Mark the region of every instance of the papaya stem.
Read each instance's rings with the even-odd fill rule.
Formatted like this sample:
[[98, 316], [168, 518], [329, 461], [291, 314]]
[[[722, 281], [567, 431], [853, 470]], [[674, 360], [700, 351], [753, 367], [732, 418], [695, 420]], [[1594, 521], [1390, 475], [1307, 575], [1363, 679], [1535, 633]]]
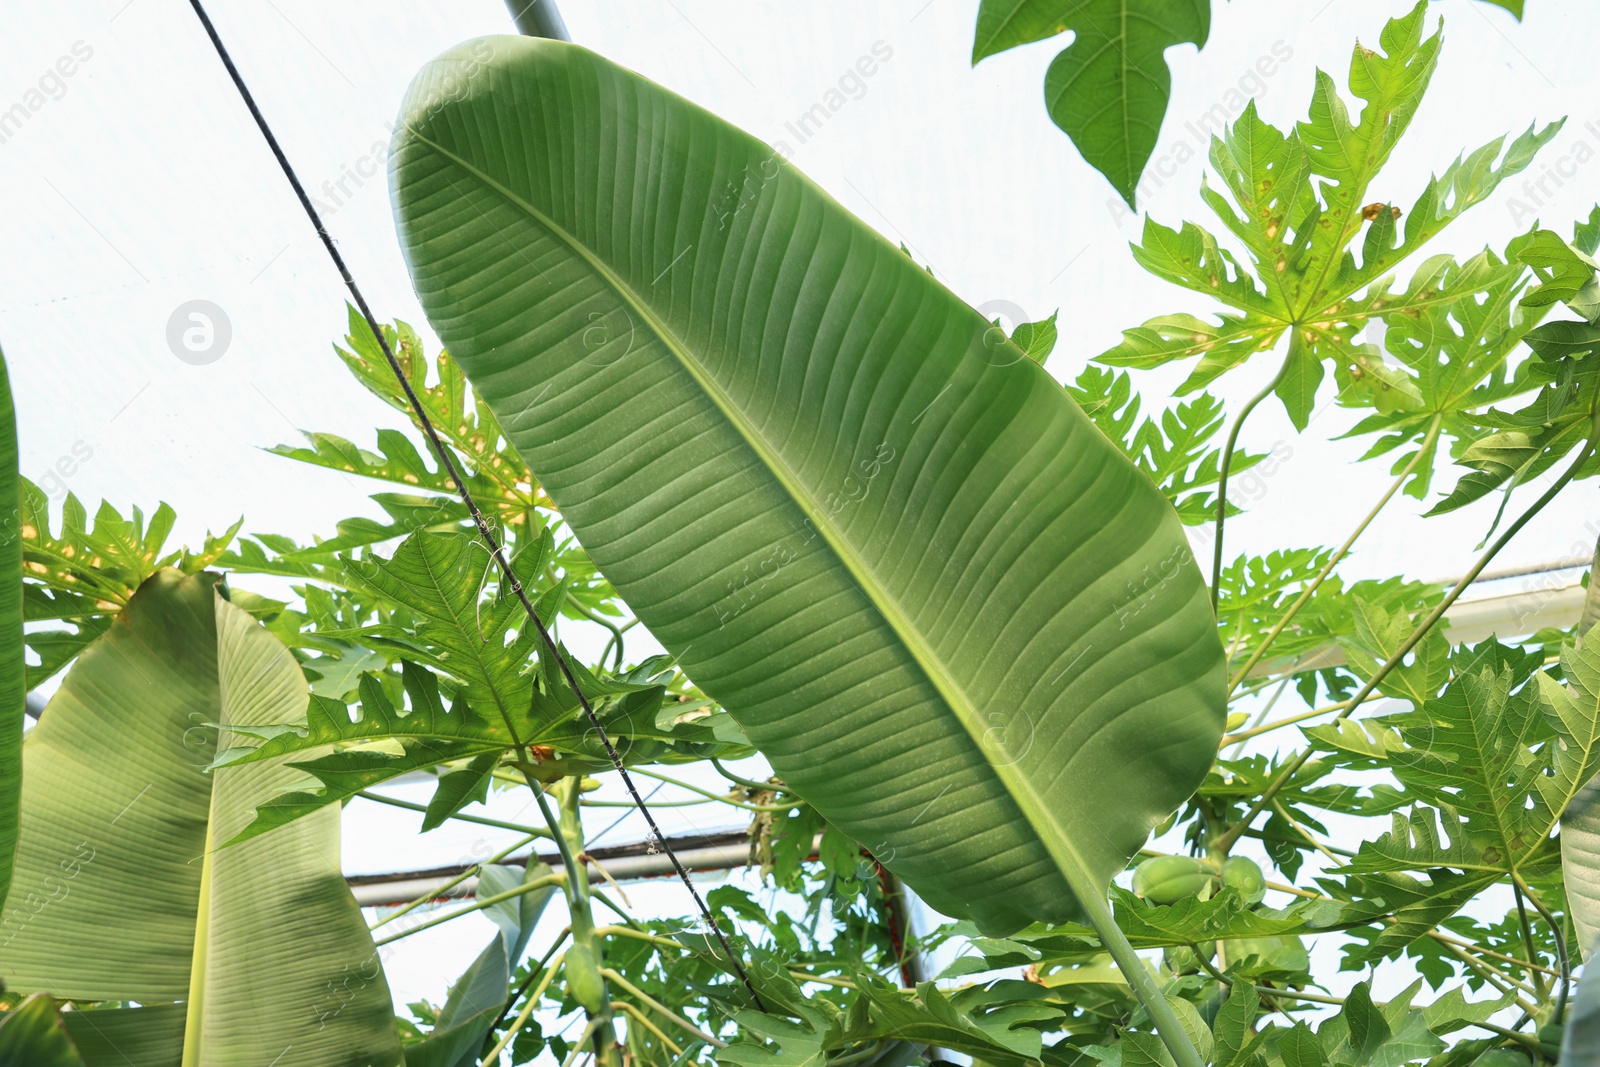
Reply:
[[1224, 524], [1227, 516], [1227, 484], [1238, 437], [1245, 421], [1257, 406], [1274, 392], [1295, 360], [1300, 343], [1298, 330], [1290, 326], [1288, 352], [1281, 368], [1267, 386], [1249, 400], [1234, 419], [1219, 465], [1219, 473], [1216, 516], [1214, 531], [1214, 553], [1211, 586], [1211, 600], [1214, 614], [1218, 608], [1220, 593], [1220, 574], [1222, 569]]
[[1145, 963], [1116, 924], [1106, 899], [1097, 892], [1078, 892], [1074, 884], [1075, 895], [1104, 946], [1111, 954], [1119, 969], [1150, 1016], [1162, 1041], [1179, 1067], [1205, 1067], [1198, 1053]]
[[1425, 454], [1429, 452], [1441, 429], [1442, 414], [1436, 414], [1418, 451], [1402, 470], [1383, 497], [1373, 506], [1345, 541], [1334, 553], [1260, 642], [1245, 663], [1232, 678], [1228, 687], [1231, 695], [1262, 658], [1269, 647], [1346, 555], [1356, 541], [1403, 486]]

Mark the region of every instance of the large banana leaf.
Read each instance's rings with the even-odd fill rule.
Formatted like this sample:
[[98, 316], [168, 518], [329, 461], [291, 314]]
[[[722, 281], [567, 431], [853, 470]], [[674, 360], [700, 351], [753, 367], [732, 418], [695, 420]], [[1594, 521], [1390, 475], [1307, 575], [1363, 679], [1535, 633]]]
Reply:
[[[275, 833], [223, 851], [208, 848], [248, 824], [253, 807], [295, 782], [297, 772], [271, 761], [205, 773], [218, 742], [212, 722], [252, 728], [305, 716], [307, 685], [293, 657], [274, 637], [217, 593], [214, 578], [163, 570], [146, 581], [106, 632], [83, 652], [24, 745], [23, 822], [14, 895], [0, 925], [0, 970], [10, 988], [84, 1000], [135, 1001], [152, 1007], [70, 1017], [74, 1035], [99, 1033], [101, 1019], [118, 1031], [162, 1035], [133, 1049], [110, 1034], [103, 1044], [118, 1054], [97, 1060], [83, 1043], [86, 1060], [138, 1067], [275, 1063], [275, 1067], [377, 1067], [401, 1062], [389, 994], [371, 938], [340, 874], [337, 808], [319, 812]], [[168, 1005], [183, 1000], [182, 1018]]]
[[1563, 1037], [1558, 1067], [1585, 1067], [1600, 1062], [1600, 967], [1586, 965], [1572, 1004]]
[[474, 40], [426, 65], [407, 94], [391, 161], [398, 228], [428, 318], [604, 573], [696, 682], [726, 706], [787, 782], [940, 910], [997, 930], [1079, 917], [1083, 897], [1099, 897], [1153, 827], [1194, 789], [1213, 760], [1223, 721], [1223, 658], [1205, 591], [1172, 508], [1043, 371], [950, 292], [754, 138], [638, 76], [571, 44], [511, 37]]
[[12, 877], [16, 850], [21, 792], [21, 753], [26, 695], [22, 595], [22, 530], [18, 476], [18, 458], [14, 408], [4, 358], [0, 355], [0, 910], [4, 907]]

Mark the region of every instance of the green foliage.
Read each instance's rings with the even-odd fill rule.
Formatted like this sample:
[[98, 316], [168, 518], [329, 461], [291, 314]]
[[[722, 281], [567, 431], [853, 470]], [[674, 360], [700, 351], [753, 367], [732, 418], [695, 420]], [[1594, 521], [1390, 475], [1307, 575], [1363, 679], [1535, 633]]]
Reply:
[[[302, 713], [306, 687], [291, 655], [270, 634], [224, 598], [214, 575], [192, 576], [163, 568], [136, 589], [112, 628], [81, 654], [24, 744], [22, 822], [13, 894], [0, 921], [0, 967], [12, 988], [89, 1001], [139, 1002], [128, 1026], [161, 1035], [165, 1045], [145, 1062], [280, 1061], [280, 1065], [356, 1062], [395, 1065], [401, 1061], [386, 986], [371, 939], [339, 872], [338, 817], [333, 810], [289, 833], [218, 852], [208, 846], [240, 830], [254, 805], [300, 775], [278, 762], [202, 773], [221, 734], [283, 722]], [[187, 1023], [174, 1029], [162, 1003], [187, 1001]]]
[[26, 1064], [30, 1067], [84, 1067], [84, 1063], [60, 1018], [57, 1004], [49, 994], [41, 992], [32, 994], [17, 1007], [0, 1016], [0, 1064]]
[[242, 519], [216, 538], [208, 534], [200, 551], [166, 546], [177, 515], [162, 502], [148, 519], [137, 505], [128, 518], [103, 501], [91, 522], [83, 505], [69, 492], [62, 507], [59, 534], [53, 532], [49, 498], [27, 478], [18, 477], [24, 578], [24, 615], [27, 620], [64, 624], [70, 628], [32, 629], [26, 635], [27, 646], [41, 662], [26, 668], [29, 691], [60, 671], [92, 641], [101, 635], [143, 582], [163, 568], [175, 567], [187, 574], [198, 574], [221, 558], [242, 525]]
[[[1451, 494], [1434, 506], [1434, 513], [1453, 511], [1504, 485], [1507, 492], [1547, 471], [1593, 436], [1600, 409], [1600, 361], [1593, 358], [1600, 343], [1600, 288], [1593, 259], [1578, 246], [1594, 248], [1594, 222], [1600, 215], [1592, 214], [1588, 223], [1579, 223], [1571, 246], [1549, 230], [1535, 230], [1517, 251], [1517, 259], [1529, 266], [1540, 285], [1528, 292], [1520, 304], [1540, 315], [1560, 302], [1580, 318], [1550, 321], [1526, 332], [1523, 339], [1533, 353], [1525, 366], [1525, 388], [1538, 390], [1527, 406], [1511, 413], [1492, 406], [1471, 415], [1478, 433], [1457, 461], [1474, 470], [1463, 477]], [[1591, 458], [1582, 464], [1577, 477], [1589, 477], [1600, 471], [1600, 463]], [[1511, 393], [1483, 397], [1481, 403], [1503, 399]]]
[[[414, 80], [392, 161], [400, 234], [425, 311], [596, 562], [685, 670], [732, 714], [786, 783], [935, 906], [996, 928], [1105, 912], [1102, 891], [1148, 834], [1205, 773], [1220, 733], [1221, 657], [1203, 590], [1172, 508], [1032, 362], [895, 248], [787, 167], [771, 167], [738, 224], [691, 213], [663, 227], [637, 162], [648, 158], [696, 199], [773, 160], [767, 146], [601, 58], [561, 43], [504, 37], [487, 43], [466, 98], [443, 84], [460, 57], [448, 54]], [[845, 305], [811, 289], [802, 271], [779, 270], [725, 302], [692, 279], [730, 270], [756, 247], [789, 263], [827, 261], [858, 282]], [[779, 345], [770, 365], [748, 359], [723, 325], [758, 307]], [[574, 198], [525, 159], [563, 157], [562, 171], [605, 173], [606, 196]], [[976, 697], [1014, 691], [1017, 733], [1002, 740]], [[907, 795], [892, 808], [859, 801], [866, 780], [903, 779]], [[980, 656], [963, 635], [990, 624], [1007, 629], [1005, 656]], [[548, 136], [576, 113], [588, 130], [624, 130], [624, 138]], [[610, 325], [609, 341], [575, 329], [574, 300]], [[981, 463], [954, 462], [943, 443], [959, 426]], [[1131, 758], [1150, 729], [1168, 738], [1159, 763]], [[879, 745], [859, 746], [858, 731], [891, 718], [902, 725]], [[514, 298], [466, 281], [468, 275], [522, 279]], [[1087, 769], [1105, 759], [1122, 768], [1113, 795]], [[767, 224], [797, 211], [817, 214], [817, 228]], [[630, 412], [626, 419], [570, 422], [583, 410]], [[825, 602], [830, 621], [825, 644], [807, 618]], [[530, 332], [518, 323], [564, 316], [565, 328]], [[1004, 491], [1018, 519], [979, 506]], [[981, 810], [986, 836], [954, 845]], [[459, 136], [463, 123], [496, 131], [492, 142]], [[638, 426], [695, 426], [693, 434], [638, 433]], [[796, 396], [797, 374], [826, 384]], [[475, 191], [470, 202], [444, 192], [460, 182]], [[1093, 668], [1072, 669], [1092, 644]], [[573, 89], [590, 83], [608, 87], [597, 97]], [[519, 247], [548, 249], [536, 265]], [[991, 543], [980, 558], [958, 545]], [[944, 472], [920, 489], [918, 471]], [[832, 427], [822, 448], [810, 427]], [[1021, 521], [1029, 536], [1004, 536]]]
[[1210, 29], [1210, 0], [997, 0], [984, 0], [979, 9], [971, 58], [974, 64], [991, 55], [1071, 30], [1074, 41], [1056, 57], [1047, 71], [1043, 93], [1051, 119], [1071, 137], [1085, 159], [1107, 178], [1130, 207], [1135, 207], [1135, 188], [1154, 149], [1171, 92], [1170, 72], [1163, 57], [1167, 49], [1187, 42], [1203, 48]]
[[[1152, 319], [1062, 390], [1040, 370], [1061, 338], [1054, 315], [1004, 336], [737, 131], [597, 58], [553, 43], [486, 42], [467, 95], [448, 60], [424, 75], [398, 149], [402, 220], [422, 296], [462, 363], [400, 323], [384, 331], [621, 758], [673, 789], [652, 804], [719, 804], [750, 815], [750, 881], [700, 887], [760, 998], [760, 1006], [696, 913], [635, 918], [583, 816], [615, 813], [597, 733], [492, 561], [419, 427], [378, 429], [374, 452], [325, 432], [274, 453], [385, 484], [372, 512], [307, 543], [234, 527], [193, 553], [169, 548], [172, 509], [89, 512], [69, 496], [56, 523], [36, 486], [18, 488], [32, 685], [77, 659], [26, 745], [18, 887], [0, 919], [0, 1062], [165, 1063], [192, 1062], [470, 1064], [595, 1059], [597, 1067], [905, 1067], [948, 1050], [993, 1067], [1402, 1067], [1588, 1061], [1597, 989], [1589, 976], [1562, 1001], [1600, 926], [1600, 647], [1587, 625], [1464, 649], [1431, 617], [1445, 590], [1399, 577], [1353, 580], [1342, 551], [1276, 545], [1222, 567], [1209, 617], [1180, 530], [1216, 516], [1226, 407], [1203, 386], [1288, 337], [1274, 389], [1304, 428], [1330, 362], [1355, 428], [1398, 479], [1356, 531], [1401, 491], [1423, 498], [1448, 456], [1469, 471], [1436, 512], [1517, 487], [1581, 449], [1588, 475], [1600, 385], [1600, 209], [1566, 238], [1540, 227], [1495, 250], [1420, 260], [1402, 286], [1393, 270], [1527, 161], [1556, 127], [1493, 142], [1449, 165], [1406, 213], [1374, 196], [1439, 57], [1419, 4], [1350, 65], [1359, 119], [1320, 74], [1307, 122], [1274, 131], [1250, 109], [1213, 146], [1209, 200], [1229, 234], [1151, 224], [1135, 254], [1155, 272], [1224, 303], [1221, 316]], [[335, 868], [337, 805], [410, 771], [438, 778], [419, 829], [463, 818], [501, 789], [530, 788], [542, 828], [486, 820], [518, 838], [465, 874], [499, 932], [436, 1005], [420, 1000], [395, 1034], [381, 969]], [[1072, 27], [1075, 41], [1057, 62], [1074, 116], [1130, 69], [1083, 62], [1097, 6], [985, 6], [990, 51]], [[354, 316], [339, 357], [369, 392], [411, 415], [365, 322]], [[1120, 187], [1137, 179], [1141, 130], [1107, 121], [1074, 134]], [[1260, 499], [1292, 445], [1233, 452], [1227, 517]], [[1232, 673], [1224, 747], [1181, 708], [1222, 666]], [[911, 930], [894, 870], [912, 872], [935, 904], [985, 919]], [[1138, 368], [1199, 356], [1182, 401], [1140, 395]], [[687, 205], [738, 179], [739, 213], [661, 212], [656, 187], [677, 181]], [[381, 917], [383, 943], [468, 913], [418, 903]], [[668, 659], [630, 650], [635, 608], [709, 694]], [[828, 281], [826, 292], [745, 267], [754, 251]], [[1204, 9], [1153, 5], [1173, 17], [1139, 45], [1155, 55]], [[535, 947], [532, 929], [560, 886], [568, 929]], [[694, 763], [731, 783], [723, 793], [644, 768]], [[755, 317], [774, 330], [759, 361], [728, 325]], [[526, 851], [537, 837], [571, 859], [560, 877]], [[706, 762], [750, 756], [764, 744], [778, 775]], [[231, 584], [249, 574], [285, 578], [273, 600]], [[541, 179], [504, 164], [532, 153], [561, 163]], [[743, 294], [704, 293], [697, 278], [748, 278]], [[1129, 96], [1159, 120], [1165, 81]], [[626, 606], [572, 533], [578, 532], [631, 599]], [[791, 384], [849, 381], [819, 401]], [[1337, 998], [1334, 965], [1364, 979]]]
[[[1205, 392], [1154, 417], [1139, 418], [1142, 399], [1133, 392], [1130, 376], [1125, 372], [1113, 372], [1090, 365], [1066, 390], [1101, 431], [1133, 461], [1167, 497], [1186, 526], [1210, 522], [1216, 511], [1215, 488], [1220, 476], [1221, 448], [1209, 447], [1223, 425], [1223, 407], [1220, 401]], [[1230, 468], [1235, 475], [1250, 469], [1268, 457], [1241, 451], [1234, 458]], [[1237, 514], [1241, 510], [1230, 502], [1228, 514]]]
[[[20, 509], [16, 423], [7, 368], [0, 355], [0, 910], [4, 907], [11, 883], [19, 825], [21, 797], [21, 756], [27, 687], [24, 636], [23, 544]], [[50, 1013], [49, 1006], [31, 1009], [36, 1013]]]
[[[1408, 213], [1382, 200], [1368, 204], [1369, 191], [1412, 120], [1436, 65], [1441, 35], [1423, 38], [1426, 2], [1421, 0], [1410, 14], [1386, 26], [1377, 52], [1357, 44], [1348, 84], [1361, 103], [1360, 119], [1354, 122], [1331, 77], [1319, 70], [1308, 119], [1285, 133], [1263, 122], [1252, 105], [1211, 145], [1210, 160], [1224, 187], [1201, 190], [1210, 207], [1246, 252], [1243, 262], [1194, 222], [1175, 230], [1149, 219], [1134, 256], [1147, 270], [1175, 284], [1213, 297], [1228, 307], [1214, 323], [1184, 314], [1151, 319], [1098, 358], [1111, 366], [1150, 367], [1200, 356], [1181, 392], [1193, 391], [1290, 337], [1274, 389], [1298, 429], [1308, 426], [1327, 364], [1332, 362], [1340, 404], [1385, 416], [1368, 430], [1401, 431], [1383, 450], [1417, 442], [1435, 413], [1454, 414], [1452, 400], [1496, 370], [1528, 321], [1508, 310], [1524, 265], [1496, 260], [1489, 252], [1458, 267], [1439, 256], [1420, 267], [1405, 293], [1392, 293], [1391, 271], [1467, 209], [1486, 198], [1501, 181], [1523, 170], [1561, 123], [1527, 131], [1507, 145], [1503, 137], [1459, 158], [1430, 181]], [[1356, 339], [1375, 320], [1397, 330], [1392, 364], [1376, 346]], [[1414, 475], [1413, 492], [1421, 496], [1433, 458]], [[1466, 383], [1460, 371], [1442, 374], [1440, 364], [1468, 369]]]
[[[1376, 618], [1404, 619], [1439, 602], [1441, 591], [1423, 584], [1397, 579], [1346, 581], [1335, 573], [1317, 582], [1333, 554], [1327, 549], [1278, 549], [1261, 556], [1241, 556], [1221, 571], [1218, 619], [1224, 641], [1236, 665], [1242, 665], [1262, 646], [1268, 633], [1298, 599], [1309, 590], [1310, 596], [1270, 646], [1273, 656], [1263, 669], [1270, 674], [1314, 651], [1337, 643], [1360, 663], [1381, 652], [1371, 628]], [[1392, 641], [1392, 623], [1386, 623], [1385, 637]]]

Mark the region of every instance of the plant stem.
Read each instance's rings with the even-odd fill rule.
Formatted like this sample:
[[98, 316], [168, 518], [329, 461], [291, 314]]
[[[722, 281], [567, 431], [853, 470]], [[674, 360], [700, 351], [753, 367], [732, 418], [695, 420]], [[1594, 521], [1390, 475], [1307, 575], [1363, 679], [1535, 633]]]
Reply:
[[1220, 591], [1220, 573], [1222, 568], [1224, 524], [1227, 516], [1227, 484], [1233, 455], [1244, 421], [1257, 406], [1275, 391], [1298, 355], [1301, 342], [1298, 330], [1293, 325], [1289, 329], [1288, 351], [1282, 366], [1267, 386], [1248, 401], [1235, 418], [1219, 463], [1219, 471], [1216, 520], [1214, 530], [1214, 553], [1211, 586], [1211, 598], [1214, 614], [1218, 606]]
[[621, 1000], [615, 1002], [616, 1006], [622, 1011], [629, 1016], [632, 1023], [636, 1023], [650, 1032], [676, 1057], [682, 1057], [683, 1050], [663, 1031], [650, 1020], [645, 1013], [627, 1001]]
[[798, 969], [790, 968], [787, 972], [796, 979], [846, 989], [855, 989], [859, 988], [855, 983], [848, 980], [834, 977], [814, 975]]
[[1476, 954], [1509, 963], [1525, 971], [1536, 971], [1554, 977], [1558, 972], [1523, 959], [1493, 951], [1474, 944], [1456, 939], [1435, 930], [1425, 935], [1446, 944], [1451, 944]]
[[1404, 468], [1380, 500], [1373, 506], [1346, 540], [1334, 553], [1258, 645], [1229, 683], [1230, 694], [1242, 682], [1261, 659], [1272, 643], [1347, 554], [1355, 542], [1402, 487], [1422, 458], [1431, 448], [1440, 431], [1443, 414], [1436, 414], [1417, 453]]
[[409, 902], [394, 912], [384, 917], [374, 924], [370, 929], [376, 930], [398, 919], [418, 907], [430, 901], [445, 896], [453, 888], [475, 874], [509, 856], [512, 852], [535, 839], [533, 835], [529, 835], [484, 861], [469, 868], [446, 883]]
[[[527, 835], [531, 838], [546, 838], [551, 836], [546, 830], [510, 822], [459, 813], [448, 817], [455, 820], [519, 832]], [[354, 794], [360, 798], [395, 807], [418, 812], [427, 812], [426, 806], [406, 801], [365, 790], [361, 790]]]
[[561, 1067], [571, 1067], [583, 1052], [584, 1045], [593, 1037], [598, 1041], [600, 1037], [599, 1033], [601, 1020], [597, 1018], [590, 1020], [569, 1054], [563, 1062]]
[[734, 784], [756, 791], [785, 792], [780, 783], [769, 782], [763, 783], [742, 777], [729, 770], [715, 757], [710, 757], [709, 762], [714, 769], [725, 778]]
[[[597, 967], [604, 967], [603, 941], [596, 937], [590, 901], [591, 897], [587, 866], [577, 858], [585, 850], [580, 805], [582, 780], [577, 777], [567, 777], [556, 786], [560, 807], [559, 818], [554, 814], [542, 790], [538, 797], [541, 810], [558, 840], [563, 861], [569, 876], [566, 881], [572, 943], [574, 947], [585, 947]], [[598, 1010], [591, 1012], [591, 1026], [597, 1064], [607, 1067], [620, 1067], [621, 1058], [608, 994], [604, 995]]]
[[[1435, 608], [1350, 700], [1346, 701], [1334, 720], [1335, 724], [1346, 718], [1370, 696], [1444, 615], [1450, 607], [1512, 538], [1570, 482], [1595, 451], [1598, 426], [1591, 425], [1590, 434], [1576, 459], [1537, 500], [1514, 521], [1477, 561]], [[1224, 856], [1253, 820], [1270, 804], [1272, 799], [1313, 754], [1308, 748], [1284, 767], [1268, 786], [1241, 821], [1220, 836], [1212, 846]]]
[[1124, 977], [1150, 1016], [1162, 1041], [1179, 1067], [1203, 1067], [1203, 1062], [1179, 1020], [1146, 965], [1116, 923], [1106, 899], [1092, 890], [1080, 890], [1075, 877], [1069, 883], [1092, 926], [1098, 933], [1102, 944], [1110, 953]]
[[676, 949], [681, 952], [688, 951], [681, 943], [669, 938], [663, 937], [629, 927], [612, 925], [596, 927], [595, 932], [597, 936], [620, 936]]
[[[1267, 841], [1282, 841], [1315, 848], [1315, 843], [1308, 839], [1298, 839], [1289, 835], [1270, 834], [1256, 830], [1247, 830], [1243, 836], [1249, 836], [1258, 840]], [[1356, 852], [1330, 845], [1322, 846], [1327, 851], [1348, 858], [1354, 857]]]
[[[666, 801], [652, 801], [652, 807], [657, 808], [695, 806], [715, 802], [713, 798], [699, 798], [690, 800]], [[636, 806], [630, 801], [583, 800], [583, 807], [602, 808], [632, 808]]]
[[603, 968], [601, 972], [603, 976], [653, 1009], [675, 1025], [708, 1044], [718, 1048], [727, 1048], [727, 1043], [699, 1029], [641, 990], [612, 968]]
[[[1265, 705], [1257, 714], [1245, 734], [1249, 735], [1263, 724], [1278, 700], [1292, 680], [1292, 676], [1285, 675]], [[1231, 743], [1235, 746], [1229, 757], [1237, 757], [1248, 736], [1225, 735], [1219, 742], [1219, 750]]]
[[[1462, 949], [1446, 942], [1444, 948], [1483, 977], [1494, 988], [1503, 993], [1521, 990], [1535, 997], [1540, 996], [1534, 989], [1507, 976], [1483, 962], [1475, 959]], [[1526, 1008], [1534, 1006], [1519, 996], [1516, 1003]]]
[[[1200, 966], [1220, 984], [1229, 989], [1233, 988], [1233, 980], [1220, 971], [1211, 961], [1207, 959], [1199, 944], [1195, 942], [1189, 942], [1188, 946], [1194, 954]], [[1272, 997], [1269, 991], [1257, 986], [1256, 991], [1258, 995], [1268, 1003], [1274, 1011], [1284, 1014], [1281, 1007]]]
[[665, 775], [638, 767], [632, 767], [631, 772], [637, 774], [671, 784], [728, 805], [760, 813], [786, 812], [793, 809], [798, 804], [768, 805], [757, 805], [733, 799]]
[[592, 611], [569, 596], [564, 605], [570, 607], [586, 619], [608, 630], [611, 635], [599, 660], [602, 665], [614, 644], [616, 648], [614, 670], [621, 670], [623, 662], [623, 629], [604, 617]]
[[1550, 1021], [1556, 1025], [1562, 1024], [1570, 983], [1570, 963], [1565, 938], [1561, 925], [1518, 872], [1513, 872], [1513, 878], [1516, 884], [1550, 927], [1556, 947], [1558, 964], [1560, 973], [1557, 997]]
[[566, 883], [566, 873], [554, 873], [523, 884], [506, 891], [476, 900], [473, 904], [434, 918], [404, 931], [375, 941], [375, 945], [380, 947], [416, 933], [499, 903], [536, 890]]
[[543, 976], [538, 985], [528, 997], [522, 1010], [494, 1047], [481, 1057], [479, 1062], [483, 1065], [495, 1064], [499, 1055], [510, 1043], [518, 1032], [525, 1026], [564, 960], [564, 954], [548, 961]]
[[1223, 737], [1219, 744], [1219, 748], [1232, 743], [1240, 743], [1253, 737], [1333, 712], [1337, 711], [1344, 706], [1342, 702], [1313, 709], [1262, 725]]
[[[1528, 918], [1524, 895], [1520, 886], [1514, 882], [1513, 889], [1522, 935], [1529, 959], [1537, 959], [1538, 955], [1530, 922]], [[1542, 999], [1548, 995], [1548, 989], [1541, 975], [1534, 974], [1530, 976], [1535, 983], [1538, 996]]]
[[1312, 847], [1336, 866], [1343, 866], [1343, 861], [1319, 841], [1289, 813], [1287, 809], [1278, 801], [1274, 798], [1273, 805], [1274, 810], [1310, 843]]

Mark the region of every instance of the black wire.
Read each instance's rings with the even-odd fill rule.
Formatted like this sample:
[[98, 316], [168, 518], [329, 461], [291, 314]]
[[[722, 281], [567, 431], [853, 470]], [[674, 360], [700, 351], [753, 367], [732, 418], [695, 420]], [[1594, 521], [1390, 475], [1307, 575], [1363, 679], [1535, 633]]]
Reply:
[[424, 409], [354, 279], [293, 168], [279, 144], [203, 6], [201, 0], [189, 0], [235, 86], [294, 191], [401, 386], [414, 415], [455, 486], [508, 585], [524, 607], [528, 617], [576, 697], [607, 754], [648, 825], [652, 839], [662, 847], [758, 1009], [766, 1011], [743, 966], [686, 871], [656, 823], [580, 685], [538, 615], [506, 557], [499, 540], [475, 503], [454, 461]]

